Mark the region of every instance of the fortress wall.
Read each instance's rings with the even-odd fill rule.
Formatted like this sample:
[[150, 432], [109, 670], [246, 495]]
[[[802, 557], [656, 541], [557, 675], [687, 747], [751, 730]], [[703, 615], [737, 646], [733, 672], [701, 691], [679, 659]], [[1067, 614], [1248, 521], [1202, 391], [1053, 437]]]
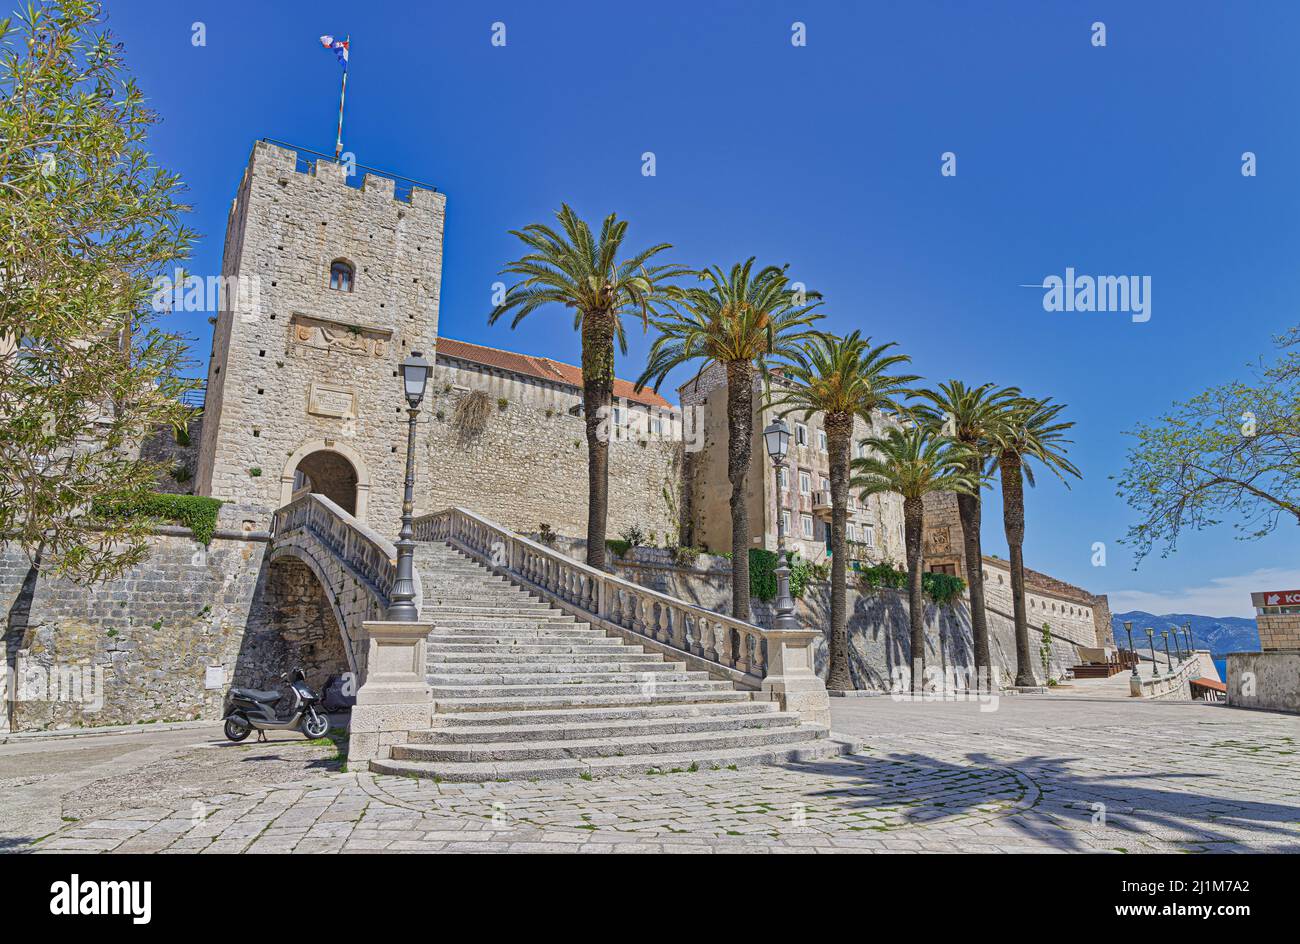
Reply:
[[[118, 579], [89, 587], [35, 572], [18, 545], [0, 544], [0, 614], [3, 618], [5, 659], [2, 664], [8, 677], [22, 680], [28, 694], [39, 696], [17, 701], [13, 712], [14, 730], [24, 730], [219, 718], [226, 686], [239, 675], [245, 684], [262, 685], [262, 676], [250, 674], [250, 659], [240, 660], [248, 639], [262, 633], [275, 636], [267, 612], [255, 611], [252, 602], [263, 568], [265, 542], [216, 538], [206, 549], [180, 528], [172, 534], [155, 534], [150, 540], [150, 557]], [[208, 667], [222, 667], [226, 683], [210, 690], [205, 684]], [[61, 678], [77, 683], [61, 691], [48, 680]]]
[[[587, 471], [588, 454], [583, 417], [569, 413], [582, 399], [570, 388], [505, 372], [438, 362], [427, 396], [419, 459], [431, 471], [418, 487], [417, 507], [431, 511], [454, 505], [464, 507], [516, 530], [532, 534], [542, 522], [561, 534], [585, 535], [588, 492]], [[612, 441], [610, 447], [608, 537], [617, 539], [624, 528], [634, 524], [662, 543], [677, 532], [673, 503], [680, 503], [682, 443], [652, 439], [648, 441]], [[477, 390], [488, 396], [488, 415], [481, 432], [458, 426], [458, 407]], [[674, 499], [665, 501], [665, 489]]]

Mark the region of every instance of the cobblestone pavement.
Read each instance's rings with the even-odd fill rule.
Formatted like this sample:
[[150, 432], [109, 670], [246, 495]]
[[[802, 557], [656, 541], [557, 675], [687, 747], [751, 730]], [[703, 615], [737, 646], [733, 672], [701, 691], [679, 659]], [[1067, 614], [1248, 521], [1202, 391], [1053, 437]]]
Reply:
[[[854, 756], [803, 765], [697, 772], [594, 781], [514, 782], [463, 785], [332, 771], [327, 760], [297, 758], [295, 745], [259, 746], [273, 768], [262, 774], [257, 752], [242, 754], [238, 778], [229, 774], [228, 747], [202, 748], [213, 784], [206, 789], [200, 775], [155, 790], [135, 776], [133, 792], [113, 809], [66, 824], [24, 849], [39, 852], [418, 852], [563, 851], [589, 853], [656, 852], [1106, 852], [1243, 851], [1300, 852], [1300, 717], [1204, 705], [1106, 702], [1019, 695], [987, 713], [970, 704], [898, 704], [887, 698], [835, 700], [835, 730], [867, 742]], [[298, 778], [269, 784], [265, 776], [285, 777], [300, 763]], [[11, 799], [0, 792], [0, 810]]]

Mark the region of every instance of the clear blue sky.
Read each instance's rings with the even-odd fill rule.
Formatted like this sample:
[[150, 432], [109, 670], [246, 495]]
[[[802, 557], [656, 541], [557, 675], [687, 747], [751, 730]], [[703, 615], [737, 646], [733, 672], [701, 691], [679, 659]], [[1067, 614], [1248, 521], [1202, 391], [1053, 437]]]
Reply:
[[[1067, 402], [1078, 427], [1073, 456], [1086, 477], [1069, 491], [1048, 480], [1028, 495], [1028, 564], [1142, 608], [1247, 615], [1249, 590], [1300, 585], [1294, 525], [1259, 543], [1235, 543], [1228, 532], [1188, 536], [1175, 558], [1146, 561], [1138, 572], [1117, 543], [1131, 519], [1107, 478], [1122, 467], [1126, 429], [1207, 385], [1240, 375], [1274, 335], [1299, 321], [1300, 87], [1295, 49], [1300, 3], [842, 2], [440, 3], [109, 0], [110, 20], [146, 93], [165, 119], [152, 138], [158, 157], [190, 183], [201, 244], [191, 269], [202, 275], [219, 270], [226, 211], [254, 139], [265, 135], [329, 152], [334, 141], [339, 67], [316, 37], [351, 33], [352, 53], [345, 145], [362, 162], [431, 182], [448, 195], [441, 334], [574, 361], [580, 346], [565, 312], [537, 313], [516, 331], [486, 325], [491, 285], [518, 247], [506, 230], [546, 218], [565, 200], [593, 220], [612, 210], [629, 219], [631, 242], [670, 241], [683, 263], [725, 265], [749, 255], [780, 264], [827, 297], [825, 327], [897, 341], [927, 378], [1008, 383]], [[1047, 313], [1033, 285], [1071, 266], [1081, 273], [1151, 275], [1152, 318], [1138, 325], [1122, 314]], [[1006, 555], [996, 489], [986, 505], [985, 550]], [[209, 333], [204, 314], [174, 316], [206, 358]], [[635, 331], [619, 373], [635, 376], [650, 342]], [[1092, 542], [1107, 542], [1108, 567], [1090, 566]], [[1239, 173], [1246, 149], [1258, 154], [1257, 178]], [[1090, 24], [1106, 23], [1107, 48], [1090, 45]], [[806, 23], [807, 47], [791, 46], [791, 23]], [[957, 154], [957, 177], [939, 174], [944, 151]], [[506, 47], [489, 44], [494, 20], [506, 23]], [[657, 177], [640, 174], [644, 151], [656, 152]], [[206, 24], [206, 47], [191, 45], [193, 23]]]

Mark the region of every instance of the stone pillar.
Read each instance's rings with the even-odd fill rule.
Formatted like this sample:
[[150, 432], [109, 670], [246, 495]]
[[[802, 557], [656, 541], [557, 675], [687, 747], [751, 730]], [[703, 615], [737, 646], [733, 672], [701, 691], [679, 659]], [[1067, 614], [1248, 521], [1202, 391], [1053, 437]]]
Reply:
[[425, 677], [427, 640], [433, 624], [426, 622], [367, 621], [363, 625], [369, 640], [366, 679], [358, 691], [350, 722], [349, 763], [389, 758], [392, 745], [406, 742], [411, 731], [429, 729], [431, 725], [432, 694]]
[[762, 690], [768, 698], [779, 702], [782, 710], [799, 714], [803, 721], [830, 726], [830, 702], [824, 683], [814, 670], [813, 642], [821, 633], [802, 630], [767, 630], [767, 673], [762, 683]]

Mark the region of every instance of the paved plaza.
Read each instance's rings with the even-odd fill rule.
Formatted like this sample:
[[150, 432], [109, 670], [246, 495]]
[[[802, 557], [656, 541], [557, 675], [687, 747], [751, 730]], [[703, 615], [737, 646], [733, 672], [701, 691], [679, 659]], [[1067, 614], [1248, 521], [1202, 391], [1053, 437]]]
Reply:
[[834, 729], [863, 745], [851, 756], [801, 765], [692, 771], [611, 780], [452, 784], [342, 770], [336, 746], [282, 734], [266, 744], [226, 744], [215, 726], [60, 740], [15, 739], [0, 746], [0, 850], [15, 852], [632, 852], [1300, 852], [1300, 717], [1206, 705], [1014, 695], [989, 712], [972, 703], [897, 703], [885, 697], [834, 700]]

